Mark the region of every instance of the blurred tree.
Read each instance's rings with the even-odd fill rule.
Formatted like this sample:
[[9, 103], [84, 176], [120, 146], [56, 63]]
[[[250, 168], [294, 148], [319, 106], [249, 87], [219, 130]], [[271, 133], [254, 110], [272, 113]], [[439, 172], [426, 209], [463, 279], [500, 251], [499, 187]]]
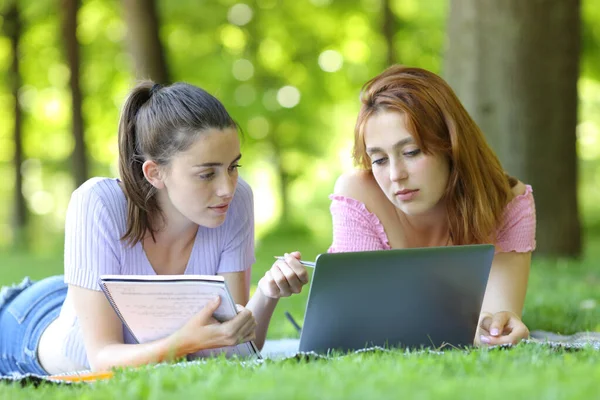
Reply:
[[88, 179], [88, 160], [85, 143], [84, 134], [84, 121], [82, 113], [82, 95], [80, 83], [80, 54], [79, 43], [77, 37], [77, 17], [80, 6], [80, 0], [62, 0], [63, 18], [63, 34], [65, 50], [70, 72], [69, 79], [71, 98], [72, 133], [74, 141], [74, 146], [72, 156], [72, 161], [73, 171], [76, 187], [82, 184]]
[[[291, 206], [288, 194], [290, 184], [297, 177], [293, 173], [286, 168], [284, 157], [285, 147], [285, 143], [282, 143], [282, 136], [285, 136], [286, 132], [265, 132], [266, 134], [261, 141], [265, 148], [269, 148], [269, 160], [272, 164], [277, 175], [277, 180], [279, 184], [277, 188], [277, 194], [281, 202], [281, 210], [282, 220], [288, 222], [291, 215]], [[259, 29], [261, 25], [261, 15], [257, 13], [253, 17], [251, 22], [247, 25], [247, 29], [249, 38], [246, 55], [253, 65], [260, 66], [260, 46], [265, 38]], [[272, 76], [266, 68], [256, 68], [253, 73], [253, 77], [252, 81], [263, 95], [270, 89], [274, 90], [278, 80], [276, 76]], [[271, 121], [277, 124], [282, 121], [278, 114], [272, 112]]]
[[23, 236], [27, 224], [28, 216], [28, 212], [23, 192], [23, 176], [21, 167], [23, 162], [23, 126], [22, 122], [23, 114], [21, 105], [19, 99], [19, 92], [22, 82], [19, 58], [20, 60], [21, 18], [17, 0], [10, 1], [5, 16], [5, 20], [3, 25], [5, 33], [10, 39], [12, 54], [12, 59], [10, 71], [8, 75], [9, 83], [14, 100], [14, 154], [13, 158], [15, 186], [14, 187], [14, 211], [12, 224], [13, 226], [14, 238], [13, 242], [18, 245], [22, 245], [27, 242]]
[[580, 45], [580, 0], [555, 0], [535, 1], [509, 0], [451, 0], [448, 24], [449, 45], [446, 52], [445, 75], [470, 113], [486, 135], [508, 173], [533, 186], [535, 192], [538, 227], [537, 232], [537, 254], [556, 256], [578, 256], [581, 251], [581, 238], [577, 196], [577, 157], [576, 153], [577, 87]]
[[160, 26], [156, 10], [156, 5], [154, 0], [123, 0], [125, 15], [127, 26], [127, 37], [131, 53], [134, 59], [136, 72], [136, 77], [140, 79], [150, 79], [156, 82], [163, 84], [169, 83], [169, 75], [163, 48], [159, 34]]
[[382, 9], [383, 7], [383, 22], [382, 27], [383, 35], [385, 39], [387, 47], [387, 51], [386, 66], [384, 67], [389, 67], [397, 62], [397, 58], [395, 48], [394, 37], [397, 29], [396, 18], [393, 11], [391, 7], [391, 0], [383, 0]]

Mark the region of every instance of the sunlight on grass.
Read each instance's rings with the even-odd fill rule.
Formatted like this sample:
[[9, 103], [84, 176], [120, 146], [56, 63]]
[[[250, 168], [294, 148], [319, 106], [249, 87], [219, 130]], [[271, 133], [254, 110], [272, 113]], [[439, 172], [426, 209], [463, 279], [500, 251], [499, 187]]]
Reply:
[[[599, 352], [591, 350], [578, 352], [553, 351], [543, 346], [528, 344], [509, 350], [446, 351], [442, 354], [396, 351], [388, 353], [353, 355], [330, 361], [299, 362], [295, 361], [269, 362], [255, 366], [220, 359], [180, 366], [147, 367], [120, 371], [109, 381], [65, 387], [23, 388], [0, 384], [0, 398], [23, 399], [84, 397], [88, 399], [121, 398], [195, 398], [201, 393], [202, 399], [243, 398], [280, 399], [284, 398], [307, 399], [321, 398], [336, 399], [355, 399], [400, 397], [409, 398], [456, 398], [459, 393], [469, 393], [469, 398], [504, 399], [514, 396], [521, 398], [558, 398], [593, 398], [600, 378], [600, 366], [597, 362]], [[538, 329], [568, 333], [584, 330], [599, 330], [600, 312], [600, 273], [595, 262], [600, 254], [599, 238], [589, 242], [587, 258], [579, 262], [563, 260], [559, 261], [534, 260], [524, 317], [531, 330]], [[309, 235], [294, 230], [267, 233], [257, 244], [257, 260], [252, 273], [253, 291], [260, 278], [273, 262], [273, 256], [300, 249], [305, 259], [312, 260], [327, 249], [328, 241], [312, 239]], [[62, 258], [58, 252], [51, 256], [35, 256], [19, 253], [5, 255], [0, 262], [0, 284], [19, 281], [26, 274], [36, 279], [62, 271]], [[283, 314], [288, 310], [301, 325], [309, 290], [300, 294], [280, 301], [273, 316], [268, 335], [269, 339], [299, 337]]]
[[525, 398], [554, 398], [587, 399], [595, 397], [600, 370], [597, 360], [597, 352], [590, 350], [571, 353], [532, 345], [521, 345], [509, 350], [448, 351], [442, 354], [397, 351], [352, 355], [335, 360], [266, 362], [260, 365], [243, 365], [237, 362], [218, 359], [184, 365], [149, 367], [118, 371], [113, 380], [67, 387], [43, 386], [37, 389], [0, 385], [0, 397], [19, 399], [84, 397], [88, 399], [123, 398], [129, 399], [152, 398], [196, 398], [201, 394], [201, 399], [240, 398], [283, 399], [313, 399], [317, 398], [338, 399], [420, 398], [481, 398], [490, 399]]

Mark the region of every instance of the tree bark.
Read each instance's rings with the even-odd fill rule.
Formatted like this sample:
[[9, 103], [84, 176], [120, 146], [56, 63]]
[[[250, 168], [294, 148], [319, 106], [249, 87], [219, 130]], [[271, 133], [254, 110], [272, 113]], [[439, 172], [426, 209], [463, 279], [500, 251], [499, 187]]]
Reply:
[[84, 137], [84, 121], [82, 113], [82, 94], [80, 84], [80, 58], [79, 43], [76, 36], [77, 26], [77, 16], [80, 5], [80, 0], [62, 0], [62, 6], [64, 14], [63, 25], [63, 34], [67, 60], [70, 71], [70, 77], [69, 81], [72, 103], [71, 111], [72, 115], [72, 133], [74, 140], [74, 147], [72, 155], [72, 163], [74, 178], [77, 187], [82, 184], [88, 179], [88, 160]]
[[15, 145], [13, 159], [15, 185], [14, 192], [14, 212], [12, 220], [13, 230], [15, 233], [14, 242], [19, 245], [24, 243], [23, 236], [28, 220], [28, 212], [23, 192], [23, 177], [21, 168], [23, 161], [23, 139], [22, 135], [23, 115], [22, 108], [19, 101], [19, 90], [22, 84], [19, 59], [20, 55], [20, 41], [22, 29], [21, 23], [21, 19], [17, 1], [13, 1], [8, 8], [5, 17], [5, 25], [4, 29], [7, 35], [10, 39], [12, 54], [12, 60], [9, 75], [9, 80], [11, 88], [11, 92], [14, 99], [14, 119], [13, 136]]
[[159, 23], [154, 0], [123, 0], [123, 4], [128, 31], [127, 38], [129, 43], [130, 51], [134, 59], [137, 79], [150, 79], [158, 83], [165, 84], [169, 83], [169, 74], [164, 54], [163, 47], [159, 35]]
[[445, 65], [445, 76], [467, 109], [486, 135], [489, 142], [500, 158], [507, 172], [533, 187], [536, 200], [537, 220], [537, 254], [553, 256], [578, 256], [581, 251], [581, 233], [577, 197], [577, 158], [576, 154], [577, 86], [580, 50], [580, 0], [451, 0], [448, 24], [448, 44]]
[[394, 41], [394, 37], [396, 30], [396, 18], [391, 8], [390, 0], [384, 0], [382, 4], [383, 17], [382, 32], [385, 39], [387, 49], [386, 64], [386, 68], [396, 63], [396, 53]]

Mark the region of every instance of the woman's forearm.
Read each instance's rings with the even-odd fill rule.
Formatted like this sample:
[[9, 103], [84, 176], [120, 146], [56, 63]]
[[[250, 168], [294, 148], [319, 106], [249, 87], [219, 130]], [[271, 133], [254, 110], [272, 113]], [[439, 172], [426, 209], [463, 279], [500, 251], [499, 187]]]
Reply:
[[207, 335], [205, 330], [199, 329], [195, 335], [193, 343], [185, 340], [180, 331], [177, 331], [167, 337], [150, 342], [141, 344], [127, 344], [119, 343], [107, 344], [97, 351], [94, 358], [90, 360], [91, 368], [96, 371], [104, 371], [116, 367], [134, 367], [143, 365], [175, 360], [203, 349], [208, 349], [222, 347], [222, 343], [218, 341], [216, 335]]
[[116, 343], [106, 345], [97, 351], [96, 355], [90, 361], [92, 370], [99, 371], [105, 371], [115, 367], [134, 367], [143, 365], [163, 362], [177, 359], [186, 355], [186, 350], [181, 346], [176, 345], [174, 335], [154, 341], [142, 344], [128, 344]]
[[278, 300], [265, 296], [259, 288], [258, 288], [253, 296], [248, 303], [246, 307], [252, 312], [257, 324], [255, 343], [258, 348], [262, 349], [265, 341], [269, 324], [274, 310], [277, 304]]

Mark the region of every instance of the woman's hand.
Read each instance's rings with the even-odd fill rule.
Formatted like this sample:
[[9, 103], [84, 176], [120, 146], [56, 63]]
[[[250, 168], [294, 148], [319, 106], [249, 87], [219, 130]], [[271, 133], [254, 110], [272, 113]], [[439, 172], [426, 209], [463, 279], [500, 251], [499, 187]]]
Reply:
[[255, 339], [256, 322], [251, 311], [238, 304], [237, 307], [238, 313], [233, 319], [221, 323], [214, 319], [213, 315], [220, 305], [220, 297], [217, 296], [195, 315], [182, 327], [171, 336], [171, 343], [185, 354], [190, 354], [201, 350], [236, 345], [250, 341]]
[[487, 314], [481, 319], [477, 335], [475, 341], [476, 345], [488, 346], [493, 345], [516, 344], [522, 340], [529, 338], [529, 330], [517, 315], [511, 312], [506, 311], [493, 314]]
[[287, 297], [293, 294], [300, 293], [303, 287], [308, 281], [308, 273], [305, 267], [300, 264], [301, 254], [297, 251], [290, 254], [286, 253], [283, 260], [276, 261], [271, 268], [258, 283], [258, 287], [265, 296], [276, 299], [282, 297]]

